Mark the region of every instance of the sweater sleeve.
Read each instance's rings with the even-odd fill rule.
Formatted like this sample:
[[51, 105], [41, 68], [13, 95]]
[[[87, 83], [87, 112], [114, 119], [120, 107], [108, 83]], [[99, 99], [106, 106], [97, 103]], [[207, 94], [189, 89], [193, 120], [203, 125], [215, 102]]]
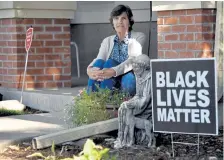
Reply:
[[[116, 76], [114, 77], [116, 77], [123, 74], [128, 72], [132, 70], [132, 60], [136, 57], [141, 54], [143, 53], [138, 53], [138, 55], [137, 54], [134, 56], [129, 56], [129, 58], [125, 61], [119, 65], [112, 68], [115, 70], [116, 74]], [[138, 36], [134, 37], [141, 45], [143, 49], [143, 47], [144, 46], [146, 39], [146, 37], [144, 33], [138, 32]]]
[[109, 45], [109, 38], [107, 38], [109, 37], [105, 38], [102, 42], [100, 47], [99, 50], [97, 57], [94, 59], [93, 60], [88, 66], [89, 67], [93, 66], [93, 65], [97, 59], [99, 59], [106, 60], [107, 58], [108, 51]]

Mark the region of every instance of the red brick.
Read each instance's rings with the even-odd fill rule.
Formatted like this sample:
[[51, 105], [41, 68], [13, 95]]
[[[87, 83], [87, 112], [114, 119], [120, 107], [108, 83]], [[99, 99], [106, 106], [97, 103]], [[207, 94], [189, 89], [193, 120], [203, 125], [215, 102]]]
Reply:
[[4, 76], [3, 79], [3, 81], [8, 82], [14, 82], [14, 76]]
[[164, 51], [158, 51], [158, 58], [162, 58], [163, 60], [164, 56]]
[[45, 55], [45, 60], [61, 60], [61, 56], [57, 55]]
[[167, 25], [171, 25], [169, 24], [173, 25], [171, 24], [177, 24], [178, 22], [178, 18], [176, 17], [166, 17], [168, 18], [164, 18], [164, 24]]
[[52, 68], [45, 68], [45, 74], [51, 74], [49, 75], [57, 74], [61, 74], [62, 73], [62, 69], [60, 68], [54, 67], [50, 67]]
[[166, 51], [165, 54], [165, 58], [178, 58], [179, 56], [178, 52], [174, 51]]
[[216, 16], [214, 15], [198, 15], [200, 16], [195, 16], [195, 23], [215, 23], [216, 21]]
[[[18, 74], [16, 77], [15, 75], [15, 81], [13, 82], [17, 82], [22, 83], [23, 81], [23, 75], [19, 76]], [[34, 80], [34, 76], [28, 75], [26, 75], [26, 77], [25, 81], [28, 82], [33, 82]]]
[[35, 19], [35, 24], [52, 24], [52, 19]]
[[0, 27], [0, 32], [7, 32], [7, 28], [5, 27]]
[[167, 50], [165, 49], [170, 50], [171, 48], [171, 44], [169, 43], [158, 43], [158, 50]]
[[215, 38], [215, 34], [213, 33], [196, 33], [195, 36], [195, 40], [214, 40]]
[[66, 75], [54, 75], [54, 80], [57, 81], [67, 80], [71, 80], [71, 76], [69, 75], [64, 76]]
[[49, 88], [53, 88], [62, 87], [62, 82], [46, 82], [46, 87]]
[[186, 10], [173, 10], [172, 13], [172, 15], [176, 16], [181, 15], [186, 15]]
[[0, 40], [5, 40], [3, 41], [10, 40], [11, 40], [12, 36], [9, 34], [0, 34]]
[[70, 53], [70, 48], [66, 47], [63, 48], [63, 47], [59, 48], [54, 48], [54, 53]]
[[187, 28], [187, 32], [212, 32], [212, 26], [210, 25], [188, 25]]
[[165, 32], [163, 33], [167, 32], [170, 32], [171, 30], [171, 26], [159, 25], [158, 26], [158, 30], [157, 28], [158, 32], [159, 33]]
[[191, 42], [187, 43], [187, 48], [193, 50], [204, 50], [202, 49], [207, 50], [211, 50], [212, 48], [212, 47], [211, 43], [207, 42]]
[[193, 41], [194, 39], [194, 34], [192, 33], [190, 34], [180, 34], [180, 41]]
[[53, 35], [51, 34], [36, 34], [35, 37], [35, 39], [39, 39], [44, 40], [49, 39], [53, 39]]
[[16, 39], [21, 40], [25, 40], [26, 36], [25, 34], [12, 34], [11, 37], [12, 35], [12, 40], [18, 40]]
[[35, 66], [38, 67], [44, 68], [47, 67], [54, 67], [54, 63], [50, 61], [46, 61], [44, 62], [35, 62]]
[[174, 41], [178, 40], [178, 35], [176, 34], [172, 34], [170, 35], [165, 35], [165, 41]]
[[163, 20], [165, 19], [162, 18], [157, 18], [157, 25], [162, 25], [163, 24]]
[[214, 10], [212, 9], [190, 9], [192, 10], [187, 10], [187, 14], [189, 15], [193, 14], [191, 15], [200, 14], [214, 14]]
[[60, 67], [70, 67], [71, 65], [71, 61], [67, 62], [69, 61], [61, 62], [63, 61], [55, 61], [54, 64], [55, 62], [55, 66]]
[[163, 16], [170, 16], [171, 15], [171, 11], [158, 11], [157, 14], [158, 17]]
[[186, 25], [175, 25], [177, 26], [172, 26], [172, 32], [175, 32], [173, 33], [178, 32], [176, 33], [182, 32], [186, 32], [187, 28]]
[[34, 40], [32, 43], [31, 47], [43, 47], [44, 46], [44, 42], [39, 40]]
[[194, 58], [194, 53], [192, 52], [179, 52], [179, 58]]
[[8, 61], [4, 62], [3, 60], [3, 65], [2, 63], [3, 67], [8, 68], [13, 68], [13, 62], [6, 62]]
[[17, 55], [8, 55], [7, 58], [8, 56], [8, 60], [17, 60]]
[[[13, 62], [13, 67], [19, 67], [17, 68], [25, 67], [25, 62]], [[35, 62], [27, 62], [27, 67], [35, 67]]]
[[7, 41], [0, 41], [0, 46], [2, 47], [3, 46], [7, 46]]
[[16, 23], [18, 24], [22, 24], [27, 25], [25, 24], [33, 25], [34, 23], [34, 19], [28, 18], [24, 18], [26, 19], [16, 19]]
[[70, 37], [71, 39], [70, 34], [56, 34], [54, 35], [55, 39], [70, 39]]
[[34, 33], [39, 32], [43, 32], [44, 30], [44, 26], [39, 27], [37, 26], [33, 26], [33, 31]]
[[8, 46], [12, 47], [16, 47], [19, 46], [17, 47], [22, 46], [24, 47], [25, 45], [25, 41], [8, 41], [7, 44]]
[[10, 55], [6, 56], [9, 57], [6, 59], [14, 61], [15, 60], [20, 61], [25, 60], [25, 56], [23, 55]]
[[68, 54], [64, 54], [64, 60], [69, 61], [71, 60], [71, 54], [70, 53]]
[[28, 83], [26, 83], [26, 88], [45, 88], [45, 86], [43, 82], [41, 83], [40, 81], [39, 83], [33, 82], [32, 83], [30, 82]]
[[180, 49], [181, 50], [186, 49], [186, 43], [182, 43], [184, 42], [180, 43], [172, 43], [172, 50], [176, 50]]
[[163, 41], [163, 35], [159, 35], [158, 33], [157, 38], [158, 41]]
[[194, 16], [180, 16], [179, 19], [179, 23], [182, 24], [193, 24], [194, 22]]
[[44, 69], [38, 69], [32, 68], [28, 68], [27, 70], [27, 74], [34, 75], [40, 74], [44, 74]]
[[7, 60], [7, 56], [5, 55], [0, 55], [0, 60]]
[[36, 80], [39, 81], [52, 81], [53, 79], [53, 75], [42, 75], [44, 76], [39, 75], [37, 77], [36, 75]]
[[70, 40], [63, 40], [63, 46], [65, 46], [70, 47]]
[[47, 41], [45, 42], [45, 46], [62, 46], [62, 41], [58, 40], [53, 40], [55, 41]]
[[25, 28], [20, 26], [15, 26], [17, 27], [7, 27], [7, 32], [25, 32]]
[[29, 60], [44, 60], [44, 55], [29, 55]]
[[70, 20], [68, 19], [54, 19], [54, 24], [69, 24], [70, 26]]
[[55, 27], [57, 26], [50, 27], [46, 26], [45, 29], [47, 32], [62, 32], [62, 27]]
[[53, 49], [51, 48], [36, 48], [36, 53], [53, 53]]
[[2, 19], [1, 22], [2, 25], [11, 25], [12, 23], [12, 19]]
[[16, 75], [24, 72], [24, 69], [8, 69], [8, 73], [7, 71], [8, 75]]
[[64, 32], [70, 32], [71, 28], [70, 26], [64, 26], [63, 29]]
[[63, 68], [63, 73], [66, 74], [71, 74], [71, 67], [67, 68]]

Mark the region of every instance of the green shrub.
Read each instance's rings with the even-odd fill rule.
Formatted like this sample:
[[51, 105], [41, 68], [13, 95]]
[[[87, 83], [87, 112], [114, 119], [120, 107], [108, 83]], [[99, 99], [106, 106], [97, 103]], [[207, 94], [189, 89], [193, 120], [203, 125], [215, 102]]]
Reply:
[[113, 105], [120, 106], [121, 103], [129, 98], [129, 96], [117, 90], [112, 91], [108, 89], [102, 89], [98, 88], [98, 92], [92, 92], [88, 94], [86, 89], [84, 87], [84, 89], [80, 91], [79, 95], [74, 97], [74, 103], [66, 108], [68, 117], [67, 118], [68, 121], [72, 121], [72, 123], [79, 126], [85, 124], [89, 124], [101, 121], [110, 119], [111, 118], [109, 113], [106, 108], [107, 103], [108, 104]]

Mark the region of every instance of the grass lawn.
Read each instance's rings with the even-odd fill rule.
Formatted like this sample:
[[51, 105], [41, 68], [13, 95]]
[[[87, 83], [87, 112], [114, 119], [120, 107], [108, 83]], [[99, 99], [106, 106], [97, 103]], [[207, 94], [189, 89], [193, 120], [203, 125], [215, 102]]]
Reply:
[[0, 117], [6, 116], [17, 115], [21, 115], [25, 113], [24, 111], [17, 111], [4, 109], [0, 109]]

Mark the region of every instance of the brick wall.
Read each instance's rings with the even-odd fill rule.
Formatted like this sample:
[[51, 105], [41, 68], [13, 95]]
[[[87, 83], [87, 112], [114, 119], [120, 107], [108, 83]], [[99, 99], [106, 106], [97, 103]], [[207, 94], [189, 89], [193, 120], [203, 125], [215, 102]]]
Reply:
[[71, 87], [71, 67], [70, 44], [70, 21], [65, 19], [0, 19], [0, 82], [3, 87], [16, 88], [21, 88], [22, 84], [24, 68], [25, 64], [26, 52], [24, 47], [26, 30], [32, 25], [34, 29], [33, 40], [29, 53], [28, 67], [27, 71], [25, 88], [48, 88]]
[[186, 10], [164, 11], [158, 11], [157, 15], [158, 15], [157, 23], [158, 33], [158, 58], [185, 58], [210, 57], [214, 55], [214, 49], [215, 27], [215, 20], [216, 14], [215, 10], [211, 9], [195, 9], [191, 10]]

